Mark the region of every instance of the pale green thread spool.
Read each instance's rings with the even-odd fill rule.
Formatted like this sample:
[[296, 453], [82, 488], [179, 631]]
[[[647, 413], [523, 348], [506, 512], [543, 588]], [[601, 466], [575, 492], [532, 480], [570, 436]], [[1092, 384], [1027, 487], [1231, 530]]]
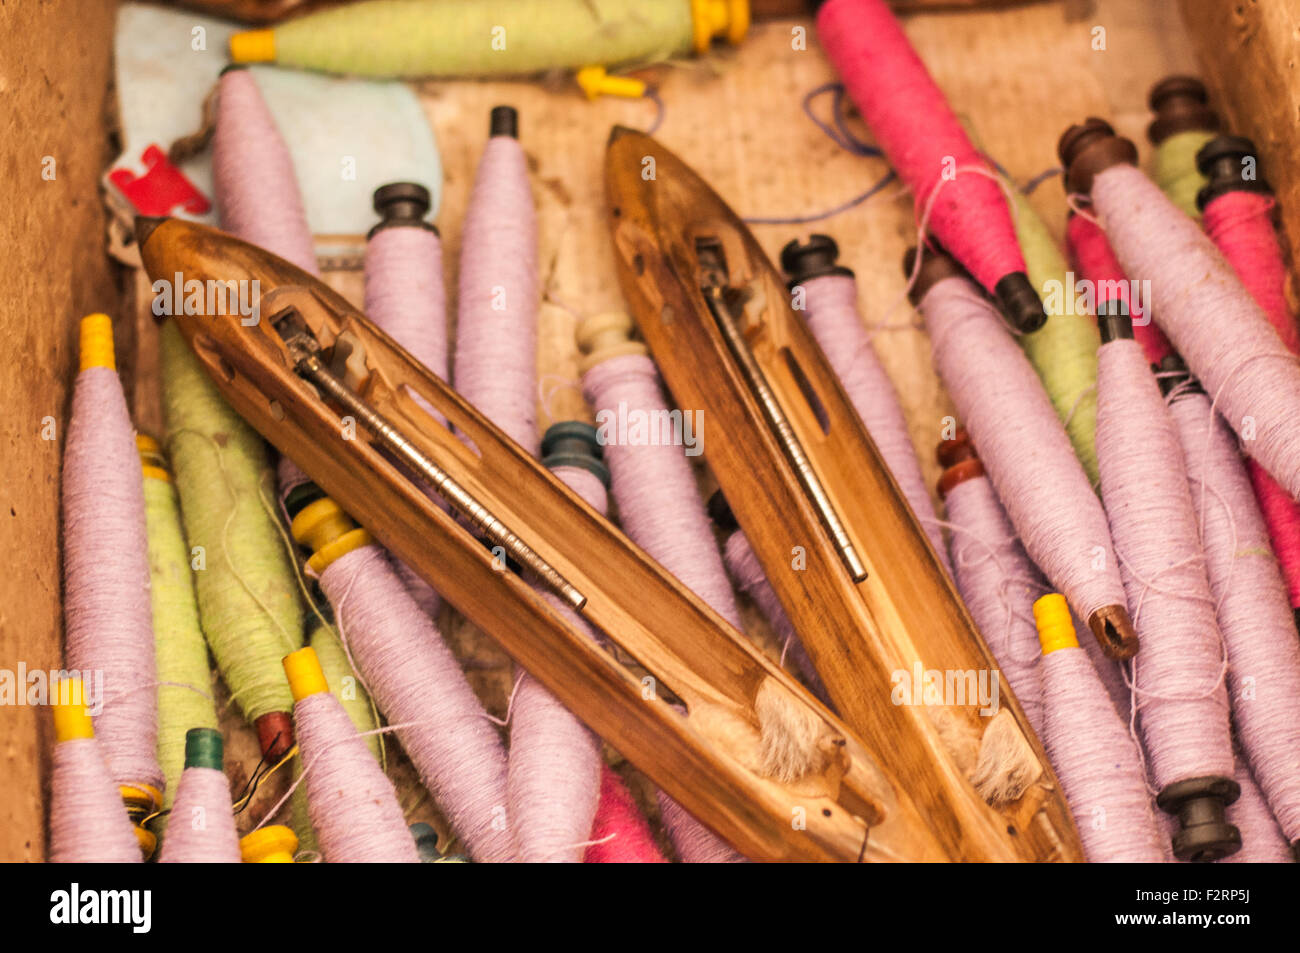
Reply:
[[[184, 765], [186, 731], [198, 727], [217, 729], [219, 725], [212, 694], [212, 674], [197, 607], [189, 548], [185, 538], [175, 488], [160, 448], [151, 438], [140, 435], [136, 440], [142, 457], [158, 692], [158, 756], [165, 780], [163, 809], [170, 810]], [[164, 830], [167, 817], [164, 813], [153, 823], [159, 834]]]
[[171, 321], [161, 331], [164, 407], [169, 433], [168, 445], [189, 546], [204, 548], [205, 567], [194, 573], [200, 619], [207, 642], [236, 703], [250, 722], [272, 713], [292, 711], [293, 701], [280, 659], [301, 646], [303, 612], [294, 572], [275, 525], [261, 501], [262, 486], [273, 478], [263, 440], [226, 404]]
[[1163, 140], [1155, 149], [1152, 170], [1154, 180], [1171, 201], [1192, 218], [1199, 220], [1201, 216], [1196, 200], [1197, 193], [1208, 181], [1197, 169], [1195, 157], [1200, 148], [1217, 135], [1214, 131], [1196, 129], [1176, 133]]
[[1092, 315], [1079, 313], [1067, 282], [1067, 263], [1051, 234], [1026, 197], [1018, 189], [1012, 189], [1017, 237], [1026, 261], [1029, 278], [1043, 300], [1050, 317], [1040, 330], [1020, 337], [1021, 346], [1036, 370], [1053, 405], [1065, 428], [1084, 470], [1094, 487], [1099, 483], [1099, 475], [1095, 444], [1096, 416], [1097, 351], [1100, 346], [1100, 337]]
[[[334, 694], [380, 764], [384, 764], [382, 737], [379, 733], [364, 735], [378, 728], [378, 717], [370, 698], [356, 675], [339, 638], [332, 626], [321, 624], [313, 631], [309, 643], [316, 653], [330, 690]], [[309, 818], [305, 784], [298, 784], [291, 799], [291, 824], [299, 839], [301, 851], [317, 851], [317, 844]], [[301, 771], [301, 757], [294, 760], [294, 778], [298, 777]]]
[[[231, 40], [231, 57], [237, 62], [273, 61], [297, 68], [371, 77], [429, 77], [523, 75], [557, 69], [576, 69], [593, 65], [650, 64], [706, 48], [711, 35], [722, 34], [737, 43], [749, 22], [746, 2], [674, 0], [438, 0], [371, 0], [297, 18], [270, 29], [237, 34]], [[692, 6], [699, 6], [698, 24]]]

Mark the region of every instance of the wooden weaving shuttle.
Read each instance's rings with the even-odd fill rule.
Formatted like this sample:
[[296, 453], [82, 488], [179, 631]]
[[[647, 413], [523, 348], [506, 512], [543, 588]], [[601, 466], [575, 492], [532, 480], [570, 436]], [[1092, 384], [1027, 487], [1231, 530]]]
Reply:
[[1079, 860], [1083, 855], [1065, 802], [1041, 746], [1003, 680], [992, 707], [972, 698], [933, 698], [924, 685], [932, 671], [950, 688], [997, 683], [995, 662], [810, 331], [793, 310], [791, 294], [743, 222], [694, 171], [649, 135], [616, 127], [607, 147], [606, 181], [616, 259], [624, 297], [678, 407], [707, 416], [702, 452], [844, 721], [871, 744], [877, 761], [906, 789], [952, 860]]
[[[950, 858], [907, 793], [881, 770], [858, 737], [804, 689], [577, 496], [329, 287], [281, 259], [211, 228], [173, 219], [141, 219], [136, 228], [145, 268], [154, 282], [197, 282], [206, 289], [241, 286], [212, 283], [249, 282], [261, 307], [256, 322], [213, 305], [214, 295], [174, 319], [221, 393], [248, 422], [297, 464], [373, 535], [489, 635], [587, 725], [631, 760], [682, 806], [752, 860], [942, 860]], [[507, 570], [465, 524], [433, 502], [412, 475], [417, 470], [444, 484], [444, 498], [470, 498], [477, 526], [521, 563], [655, 678], [655, 691], [543, 598], [533, 583]], [[813, 757], [793, 780], [779, 780], [765, 769], [761, 735], [772, 707], [810, 739]], [[422, 407], [417, 397], [447, 418], [444, 426]], [[345, 416], [355, 420], [355, 437], [345, 440]], [[382, 435], [399, 432], [404, 445]]]

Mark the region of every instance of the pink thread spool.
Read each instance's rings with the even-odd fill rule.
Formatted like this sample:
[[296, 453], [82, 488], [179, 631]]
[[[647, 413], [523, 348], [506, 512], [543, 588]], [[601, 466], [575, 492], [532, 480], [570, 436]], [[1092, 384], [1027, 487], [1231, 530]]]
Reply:
[[1180, 360], [1171, 356], [1162, 365], [1162, 385], [1183, 449], [1220, 628], [1228, 651], [1229, 666], [1227, 680], [1233, 721], [1251, 769], [1289, 840], [1300, 841], [1300, 684], [1300, 646], [1285, 587], [1235, 439]]
[[185, 765], [171, 812], [159, 863], [241, 863], [241, 852], [233, 816], [233, 810], [228, 781], [223, 769], [223, 739], [220, 732], [209, 728], [195, 728], [187, 731], [185, 741]]
[[[373, 205], [382, 220], [368, 232], [365, 259], [365, 314], [437, 377], [448, 380], [448, 343], [441, 243], [438, 228], [424, 220], [432, 203], [427, 189], [417, 183], [395, 182], [381, 187], [374, 192]], [[427, 614], [436, 617], [442, 600], [433, 588], [400, 560], [394, 559], [394, 566], [410, 594]], [[445, 419], [421, 398], [413, 395], [437, 421], [445, 424]]]
[[[589, 317], [576, 328], [575, 337], [584, 357], [582, 363], [584, 396], [596, 411], [597, 431], [611, 475], [613, 493], [621, 524], [632, 540], [740, 631], [739, 611], [690, 466], [671, 427], [644, 425], [644, 441], [628, 442], [634, 431], [628, 425], [633, 418], [658, 422], [671, 419], [656, 368], [643, 343], [631, 340], [632, 322], [626, 314], [616, 313]], [[736, 862], [743, 858], [662, 792], [658, 792], [663, 818], [677, 851], [685, 862]], [[687, 419], [680, 410], [683, 432]]]
[[1148, 302], [1135, 302], [1128, 278], [1116, 258], [1104, 231], [1086, 215], [1071, 214], [1067, 222], [1066, 234], [1072, 260], [1085, 279], [1092, 283], [1094, 290], [1094, 308], [1103, 300], [1121, 300], [1128, 308], [1133, 321], [1134, 338], [1139, 342], [1149, 363], [1157, 363], [1172, 352], [1172, 345], [1145, 311]]
[[594, 842], [586, 848], [584, 863], [666, 863], [647, 822], [627, 787], [615, 772], [606, 765], [602, 765], [600, 799], [590, 838]]
[[[1246, 161], [1255, 159], [1253, 142], [1239, 137], [1218, 137], [1202, 148], [1197, 157], [1199, 170], [1209, 178], [1198, 196], [1204, 228], [1261, 308], [1286, 347], [1294, 354], [1300, 354], [1300, 333], [1286, 300], [1287, 270], [1273, 224], [1275, 202], [1270, 187], [1261, 177], [1245, 178]], [[1251, 479], [1288, 587], [1290, 602], [1300, 626], [1300, 505], [1253, 459], [1249, 463]]]
[[489, 138], [479, 164], [463, 228], [459, 284], [459, 304], [454, 374], [456, 388], [465, 398], [533, 456], [539, 447], [536, 423], [536, 342], [539, 299], [536, 214], [527, 169], [527, 160], [517, 138], [518, 113], [509, 106], [492, 109]]
[[991, 485], [968, 437], [962, 430], [957, 438], [940, 444], [936, 454], [946, 469], [939, 483], [939, 493], [945, 502], [951, 530], [950, 541], [954, 577], [966, 605], [1035, 732], [1042, 735], [1043, 709], [1039, 670], [1038, 632], [1034, 622], [1033, 603], [1050, 589], [1025, 552]]
[[144, 498], [134, 431], [115, 365], [112, 322], [106, 314], [91, 314], [80, 323], [80, 370], [75, 382], [61, 478], [66, 662], [75, 674], [97, 673], [102, 685], [101, 711], [95, 716], [95, 729], [115, 782], [152, 803], [153, 810], [162, 805], [163, 774], [157, 760], [157, 697]]
[[839, 251], [835, 241], [826, 235], [813, 235], [806, 244], [794, 239], [783, 248], [781, 256], [783, 270], [789, 275], [792, 294], [802, 288], [804, 299], [801, 313], [863, 422], [871, 438], [929, 540], [936, 555], [951, 577], [952, 570], [930, 493], [922, 473], [895, 388], [876, 353], [858, 307], [858, 291], [853, 271], [837, 263]]
[[321, 497], [298, 512], [290, 527], [295, 539], [315, 551], [307, 563], [334, 609], [341, 639], [375, 704], [388, 721], [425, 784], [476, 861], [506, 861], [515, 859], [515, 844], [507, 819], [507, 762], [501, 740], [432, 619], [409, 596], [386, 553], [328, 497]]
[[[521, 859], [526, 862], [581, 862], [600, 797], [600, 741], [539, 682], [526, 673], [521, 678], [512, 702], [508, 786], [511, 816]], [[606, 513], [608, 472], [602, 462], [594, 428], [580, 421], [564, 421], [549, 427], [542, 443], [543, 463], [600, 514]], [[557, 597], [547, 591], [544, 598], [595, 641], [597, 635]]]
[[330, 692], [314, 650], [308, 646], [285, 656], [283, 663], [294, 699], [294, 723], [303, 762], [303, 782], [307, 787], [310, 819], [326, 863], [419, 863], [418, 851], [406, 825], [394, 788], [337, 699]]
[[1102, 344], [1099, 350], [1097, 443], [1102, 492], [1143, 647], [1140, 657], [1133, 662], [1134, 694], [1153, 779], [1160, 792], [1157, 803], [1167, 813], [1180, 816], [1181, 828], [1173, 837], [1174, 854], [1181, 859], [1213, 860], [1240, 849], [1240, 833], [1224, 820], [1224, 808], [1240, 794], [1233, 775], [1227, 694], [1223, 682], [1222, 640], [1216, 619], [1192, 500], [1176, 428], [1136, 341], [1123, 303], [1109, 301], [1097, 309]]
[[[928, 229], [997, 300], [1012, 326], [1021, 334], [1037, 330], [1048, 318], [1029, 278], [1005, 198], [987, 163], [968, 136], [884, 0], [828, 0], [820, 4], [816, 20], [819, 40], [890, 163], [914, 194], [918, 218], [929, 210]], [[990, 170], [988, 176], [972, 170]]]
[[727, 536], [722, 551], [729, 574], [737, 588], [751, 598], [763, 613], [782, 647], [782, 658], [788, 655], [810, 689], [825, 704], [833, 709], [826, 690], [792, 623], [771, 586], [746, 536], [740, 528], [721, 490], [717, 490], [709, 499], [707, 509], [713, 524]]
[[1052, 592], [1034, 601], [1032, 609], [1042, 652], [1041, 668], [1043, 712], [1042, 740], [1072, 811], [1087, 859], [1092, 862], [1123, 862], [1156, 863], [1165, 861], [1163, 834], [1156, 821], [1139, 754], [1123, 721], [1113, 709], [1089, 659], [1079, 646], [1070, 612], [1063, 597]]
[[[931, 339], [935, 366], [981, 454], [982, 463], [1028, 555], [1089, 626], [1109, 658], [1130, 658], [1139, 645], [1126, 606], [1124, 591], [1104, 513], [1034, 369], [990, 303], [945, 254], [935, 252], [925, 257], [911, 296], [925, 320]], [[905, 257], [904, 270], [911, 273], [914, 250]]]
[[1250, 455], [1259, 461], [1292, 496], [1300, 495], [1300, 441], [1295, 439], [1295, 421], [1300, 418], [1300, 368], [1260, 309], [1209, 239], [1135, 166], [1136, 150], [1132, 143], [1118, 137], [1104, 120], [1091, 119], [1066, 131], [1058, 145], [1070, 192], [1090, 195], [1118, 257], [1129, 273], [1151, 278], [1154, 313], [1172, 343], [1211, 394], [1216, 408], [1245, 441]]
[[77, 676], [58, 680], [51, 688], [56, 694], [51, 700], [56, 739], [51, 776], [50, 861], [57, 863], [141, 863], [143, 847], [152, 850], [152, 835], [133, 827], [94, 732], [91, 715], [87, 710], [82, 680]]

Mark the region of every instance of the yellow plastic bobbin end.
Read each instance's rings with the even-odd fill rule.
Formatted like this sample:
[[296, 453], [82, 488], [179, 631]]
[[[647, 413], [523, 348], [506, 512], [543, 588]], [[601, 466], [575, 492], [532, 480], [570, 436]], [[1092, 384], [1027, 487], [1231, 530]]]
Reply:
[[289, 827], [282, 825], [272, 825], [251, 832], [240, 840], [241, 857], [244, 863], [292, 863], [299, 844], [298, 838]]
[[55, 731], [57, 742], [94, 737], [93, 723], [92, 718], [85, 705], [82, 680], [78, 678], [66, 678], [58, 683], [52, 705]]
[[145, 860], [151, 859], [157, 847], [157, 839], [156, 835], [142, 826], [137, 825], [133, 828], [137, 838], [142, 854]]
[[159, 444], [152, 436], [142, 433], [136, 433], [136, 444], [141, 459], [143, 475], [148, 478], [170, 483], [172, 478], [166, 464], [166, 459]]
[[275, 34], [273, 30], [264, 29], [235, 33], [230, 38], [230, 53], [233, 63], [273, 62], [276, 56]]
[[1065, 598], [1060, 593], [1050, 593], [1039, 598], [1033, 605], [1033, 610], [1043, 654], [1046, 655], [1059, 649], [1079, 647], [1073, 621]]
[[322, 497], [302, 509], [291, 522], [290, 529], [295, 540], [311, 548], [314, 554], [308, 561], [309, 567], [318, 574], [340, 557], [373, 541], [368, 531], [357, 527], [353, 520], [330, 497]]
[[105, 367], [116, 370], [112, 321], [108, 315], [101, 313], [95, 313], [83, 317], [80, 323], [80, 370], [84, 371], [94, 367]]
[[630, 98], [640, 98], [645, 95], [647, 84], [643, 81], [629, 76], [610, 76], [603, 66], [590, 66], [577, 71], [576, 81], [586, 94], [588, 98], [593, 100], [602, 95], [606, 95]]
[[284, 656], [282, 662], [294, 700], [298, 701], [315, 694], [328, 691], [328, 685], [316, 654], [312, 648], [306, 647]]
[[723, 37], [732, 45], [739, 44], [746, 36], [750, 22], [749, 0], [691, 0], [691, 7], [693, 26], [693, 48], [698, 55], [708, 52], [713, 39]]

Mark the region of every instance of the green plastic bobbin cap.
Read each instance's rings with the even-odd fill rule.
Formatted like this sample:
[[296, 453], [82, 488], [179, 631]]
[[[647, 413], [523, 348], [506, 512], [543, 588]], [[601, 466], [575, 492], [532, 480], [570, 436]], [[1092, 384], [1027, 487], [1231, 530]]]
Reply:
[[202, 767], [223, 770], [223, 737], [218, 730], [201, 727], [188, 730], [185, 739], [185, 768]]

